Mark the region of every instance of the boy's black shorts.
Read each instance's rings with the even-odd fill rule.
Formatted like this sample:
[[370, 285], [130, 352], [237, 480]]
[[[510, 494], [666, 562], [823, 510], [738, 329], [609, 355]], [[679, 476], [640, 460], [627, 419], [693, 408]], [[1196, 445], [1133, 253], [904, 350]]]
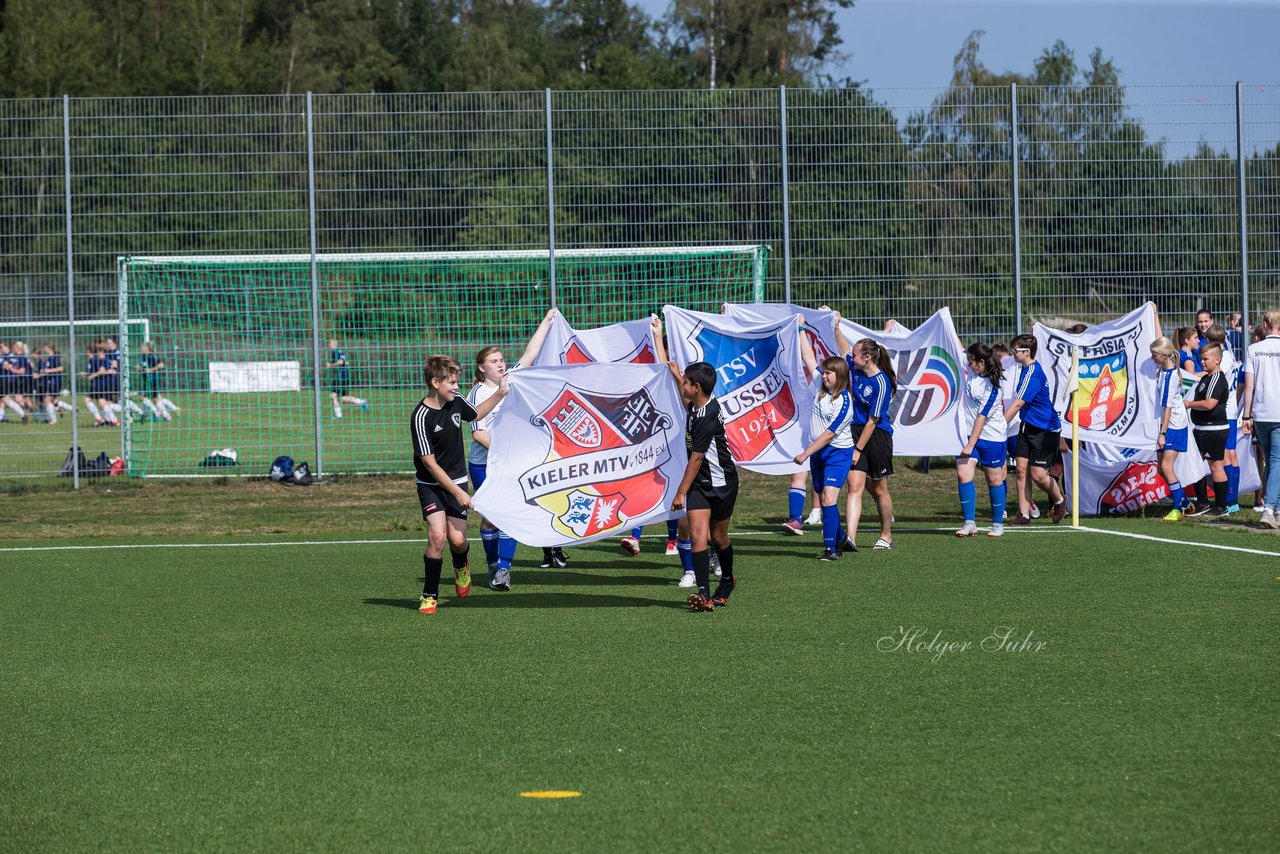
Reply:
[[[858, 452], [851, 470], [863, 472], [870, 480], [881, 480], [893, 475], [893, 439], [891, 433], [877, 428], [873, 430], [871, 436], [862, 451]], [[855, 437], [861, 429], [861, 425], [855, 425]]]
[[721, 521], [730, 518], [733, 513], [738, 492], [737, 486], [728, 486], [704, 490], [695, 485], [689, 491], [686, 502], [687, 510], [711, 510], [711, 521]]
[[1023, 423], [1019, 436], [1016, 456], [1027, 458], [1031, 466], [1047, 469], [1053, 465], [1059, 454], [1060, 431], [1053, 431], [1034, 427]]
[[418, 482], [416, 484], [424, 521], [431, 515], [435, 513], [444, 512], [446, 516], [466, 520], [468, 516], [468, 509], [461, 506], [453, 495], [442, 487]]
[[1229, 430], [1193, 430], [1196, 445], [1200, 452], [1202, 459], [1209, 461], [1221, 461], [1225, 459], [1226, 444]]

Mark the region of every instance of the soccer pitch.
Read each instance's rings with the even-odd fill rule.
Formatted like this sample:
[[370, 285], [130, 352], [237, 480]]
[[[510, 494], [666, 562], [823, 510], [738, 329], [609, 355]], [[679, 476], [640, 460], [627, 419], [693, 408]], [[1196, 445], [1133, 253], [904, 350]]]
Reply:
[[[1254, 530], [1131, 519], [1086, 523], [1098, 532], [1037, 525], [998, 539], [954, 539], [950, 473], [899, 476], [897, 548], [819, 564], [816, 533], [787, 538], [773, 520], [786, 482], [750, 477], [735, 525], [739, 590], [716, 614], [689, 614], [660, 530], [652, 527], [639, 557], [623, 556], [612, 541], [571, 550], [568, 570], [537, 570], [535, 552], [522, 548], [510, 593], [488, 591], [481, 567], [469, 598], [447, 597], [436, 617], [418, 615], [422, 533], [411, 530], [412, 484], [403, 480], [348, 481], [300, 491], [256, 484], [153, 485], [0, 495], [6, 518], [41, 517], [0, 542], [3, 756], [0, 766], [0, 847], [11, 850], [226, 848], [640, 850], [657, 848], [770, 850], [885, 849], [1084, 850], [1275, 849], [1280, 835], [1268, 804], [1277, 793], [1275, 598], [1280, 580], [1280, 538]], [[525, 791], [579, 791], [565, 801], [521, 797]], [[184, 512], [199, 494], [231, 508]], [[120, 520], [132, 518], [137, 536], [120, 537]]]

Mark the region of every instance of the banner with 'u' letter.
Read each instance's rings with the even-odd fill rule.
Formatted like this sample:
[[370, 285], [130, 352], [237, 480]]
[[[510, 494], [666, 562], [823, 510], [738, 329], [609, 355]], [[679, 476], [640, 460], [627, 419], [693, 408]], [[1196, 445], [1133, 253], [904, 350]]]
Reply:
[[685, 445], [685, 410], [678, 387], [665, 365], [589, 364], [585, 365], [523, 369], [510, 375], [510, 391], [493, 425], [487, 479], [473, 498], [476, 509], [505, 532], [524, 544], [546, 547], [580, 544], [608, 537], [651, 522], [665, 521], [687, 464]]
[[809, 416], [814, 393], [807, 379], [799, 344], [799, 321], [792, 316], [773, 321], [751, 322], [732, 317], [665, 306], [664, 311], [670, 356], [682, 369], [693, 362], [709, 362], [717, 375], [713, 393], [720, 402], [727, 440], [736, 463], [746, 469], [771, 474], [789, 474], [802, 469], [792, 459], [806, 447]]

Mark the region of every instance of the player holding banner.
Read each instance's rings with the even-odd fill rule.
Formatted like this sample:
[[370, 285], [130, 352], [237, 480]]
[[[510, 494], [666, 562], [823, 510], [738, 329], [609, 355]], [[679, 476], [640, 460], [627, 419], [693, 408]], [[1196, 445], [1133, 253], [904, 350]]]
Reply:
[[[668, 367], [679, 383], [687, 403], [686, 442], [689, 458], [685, 473], [671, 507], [674, 512], [687, 509], [692, 543], [692, 562], [698, 590], [687, 597], [690, 609], [697, 612], [710, 612], [726, 604], [736, 585], [733, 567], [733, 550], [728, 531], [738, 492], [738, 474], [726, 437], [719, 401], [713, 396], [716, 378], [714, 368], [707, 362], [690, 363], [682, 376], [674, 361], [668, 361]], [[709, 543], [715, 547], [722, 575], [714, 595], [710, 591], [710, 576]]]

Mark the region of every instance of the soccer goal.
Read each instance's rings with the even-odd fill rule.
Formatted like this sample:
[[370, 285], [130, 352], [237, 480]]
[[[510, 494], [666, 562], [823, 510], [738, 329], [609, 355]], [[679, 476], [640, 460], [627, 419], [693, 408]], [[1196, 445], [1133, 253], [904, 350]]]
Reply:
[[[555, 305], [575, 326], [590, 327], [646, 316], [668, 303], [715, 312], [722, 303], [763, 300], [768, 250], [762, 245], [578, 249], [544, 250], [350, 254], [326, 254], [312, 255], [123, 257], [117, 260], [122, 317], [148, 317], [158, 357], [165, 363], [161, 385], [180, 411], [169, 421], [133, 411], [124, 428], [127, 471], [134, 476], [264, 475], [274, 457], [284, 453], [326, 474], [411, 471], [404, 421], [423, 392], [420, 364], [428, 353], [450, 354], [464, 366], [464, 390], [470, 386], [470, 366], [479, 347], [497, 344], [514, 363], [552, 302], [553, 266]], [[211, 451], [234, 447], [239, 465], [224, 470], [202, 466]], [[124, 386], [139, 393], [138, 360], [131, 351]]]

